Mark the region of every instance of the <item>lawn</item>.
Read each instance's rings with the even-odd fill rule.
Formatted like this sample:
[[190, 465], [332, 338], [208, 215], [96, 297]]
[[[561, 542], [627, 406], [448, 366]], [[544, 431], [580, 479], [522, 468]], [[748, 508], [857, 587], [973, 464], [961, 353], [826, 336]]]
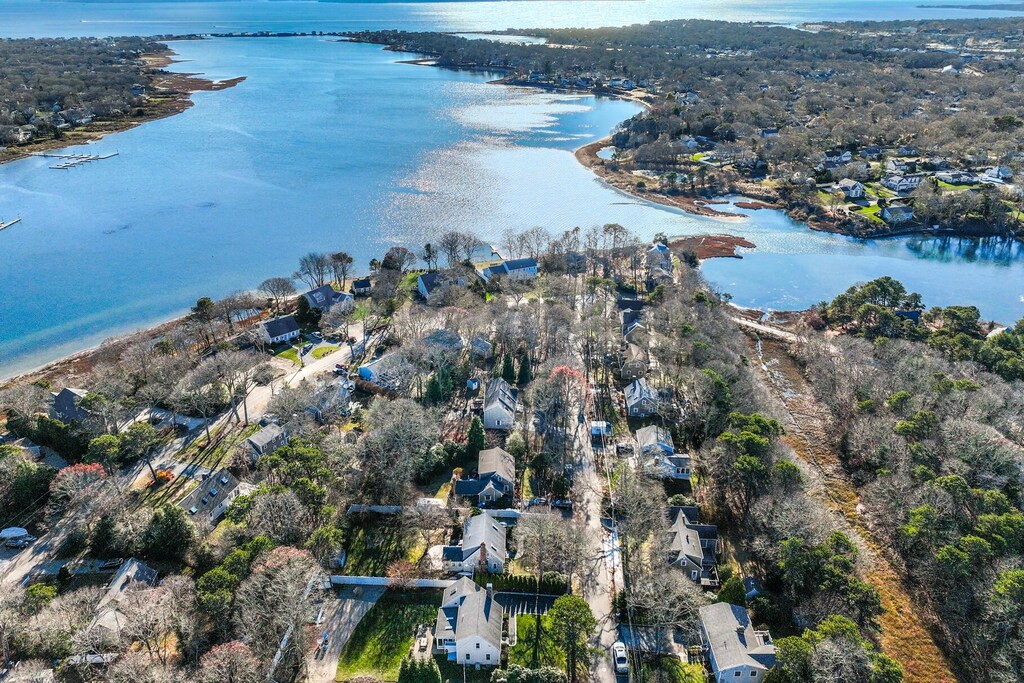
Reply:
[[300, 364], [298, 353], [298, 347], [293, 346], [289, 346], [279, 351], [275, 350], [275, 356], [289, 361], [297, 365]]
[[[517, 643], [509, 651], [508, 660], [509, 664], [517, 664], [527, 667], [532, 667], [534, 643], [536, 635], [537, 617], [533, 615], [522, 614], [517, 617]], [[542, 629], [538, 650], [539, 666], [552, 666], [564, 671], [565, 665], [565, 653], [554, 640], [551, 634], [550, 618], [542, 615], [541, 619]]]
[[347, 546], [347, 562], [343, 572], [348, 575], [373, 576], [386, 576], [388, 569], [393, 563], [403, 560], [412, 560], [410, 556], [417, 549], [418, 539], [396, 519], [382, 519], [369, 521], [352, 529]]
[[360, 675], [370, 675], [385, 681], [396, 681], [401, 660], [408, 654], [413, 643], [416, 626], [434, 622], [441, 599], [441, 591], [420, 589], [400, 591], [389, 589], [361, 620], [340, 655], [336, 676], [336, 681], [344, 681]]
[[336, 351], [339, 349], [339, 346], [333, 345], [325, 345], [316, 348], [311, 352], [313, 357], [316, 359], [319, 359]]
[[631, 679], [639, 683], [704, 683], [704, 671], [700, 665], [684, 663], [677, 658], [665, 656], [651, 662], [644, 662], [639, 672], [635, 672]]

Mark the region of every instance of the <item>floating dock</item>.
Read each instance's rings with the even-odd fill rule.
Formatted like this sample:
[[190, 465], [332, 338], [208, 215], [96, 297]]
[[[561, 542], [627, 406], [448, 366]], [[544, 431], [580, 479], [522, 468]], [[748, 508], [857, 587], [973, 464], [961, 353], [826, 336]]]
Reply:
[[20, 216], [9, 221], [4, 222], [0, 222], [0, 231], [19, 223], [21, 220]]
[[40, 153], [37, 156], [64, 160], [62, 162], [50, 167], [51, 169], [64, 170], [68, 169], [91, 162], [107, 159], [119, 155], [115, 152], [106, 154], [98, 155], [70, 154], [52, 154]]

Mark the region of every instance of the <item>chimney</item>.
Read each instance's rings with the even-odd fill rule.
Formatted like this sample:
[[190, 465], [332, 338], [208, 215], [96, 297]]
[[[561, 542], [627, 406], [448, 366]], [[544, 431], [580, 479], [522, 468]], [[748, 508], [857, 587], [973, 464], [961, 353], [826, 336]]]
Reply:
[[481, 570], [487, 572], [487, 551], [486, 544], [482, 542], [479, 547], [480, 553], [479, 562], [481, 566]]

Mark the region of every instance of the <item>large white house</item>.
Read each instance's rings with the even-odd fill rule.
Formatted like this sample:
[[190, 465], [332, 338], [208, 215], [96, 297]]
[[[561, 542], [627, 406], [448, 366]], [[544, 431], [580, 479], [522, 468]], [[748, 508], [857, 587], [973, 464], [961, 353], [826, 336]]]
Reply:
[[495, 599], [491, 588], [478, 586], [473, 580], [463, 577], [445, 590], [441, 606], [438, 610], [434, 631], [435, 651], [446, 654], [448, 661], [462, 665], [479, 666], [496, 666], [500, 664], [502, 637], [503, 609]]
[[265, 341], [272, 345], [284, 343], [300, 337], [301, 333], [298, 325], [293, 316], [289, 315], [265, 321], [261, 325], [261, 333]]
[[755, 631], [746, 608], [726, 603], [717, 603], [700, 608], [701, 636], [715, 683], [739, 682], [760, 682], [775, 664], [775, 649], [768, 631]]

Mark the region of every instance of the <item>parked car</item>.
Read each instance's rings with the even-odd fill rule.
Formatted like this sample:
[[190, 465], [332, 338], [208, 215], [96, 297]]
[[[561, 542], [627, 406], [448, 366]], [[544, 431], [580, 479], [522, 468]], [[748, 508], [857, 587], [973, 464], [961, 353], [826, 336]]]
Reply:
[[548, 503], [547, 499], [540, 497], [536, 497], [531, 499], [527, 502], [527, 507], [538, 505], [544, 505]]
[[616, 641], [612, 646], [612, 656], [616, 673], [624, 674], [628, 673], [629, 669], [627, 652], [624, 644], [620, 641]]
[[573, 510], [573, 504], [571, 500], [567, 499], [557, 499], [551, 502], [551, 506], [555, 508]]
[[420, 652], [425, 652], [427, 648], [428, 643], [428, 639], [424, 636], [418, 639], [418, 648]]
[[31, 543], [24, 538], [17, 539], [12, 539], [5, 542], [5, 547], [11, 549], [16, 549], [18, 550], [26, 548]]
[[307, 344], [303, 346], [301, 351], [302, 355], [306, 355], [307, 354], [312, 350], [314, 345], [311, 343], [307, 343]]

